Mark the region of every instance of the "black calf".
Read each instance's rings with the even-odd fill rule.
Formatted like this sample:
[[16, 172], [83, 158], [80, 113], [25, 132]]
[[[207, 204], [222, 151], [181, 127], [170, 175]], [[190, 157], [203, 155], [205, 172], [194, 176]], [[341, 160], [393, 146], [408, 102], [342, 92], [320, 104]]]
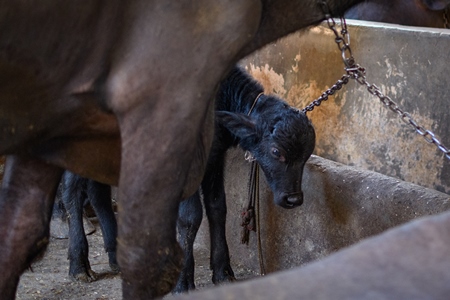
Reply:
[[[312, 125], [304, 114], [293, 108], [277, 97], [264, 95], [262, 86], [245, 73], [241, 68], [235, 68], [221, 84], [216, 100], [216, 125], [214, 138], [204, 178], [201, 184], [201, 190], [209, 226], [211, 243], [211, 265], [214, 283], [234, 280], [234, 274], [230, 264], [229, 252], [225, 236], [226, 202], [223, 179], [225, 153], [229, 148], [239, 145], [245, 150], [250, 151], [261, 167], [273, 193], [275, 203], [285, 208], [292, 208], [303, 204], [303, 194], [301, 188], [301, 181], [304, 164], [311, 154], [315, 143], [315, 135]], [[178, 228], [180, 239], [185, 255], [185, 264], [174, 292], [181, 292], [195, 288], [194, 279], [194, 268], [193, 243], [202, 218], [202, 213], [199, 191], [195, 194], [181, 203], [179, 211]]]

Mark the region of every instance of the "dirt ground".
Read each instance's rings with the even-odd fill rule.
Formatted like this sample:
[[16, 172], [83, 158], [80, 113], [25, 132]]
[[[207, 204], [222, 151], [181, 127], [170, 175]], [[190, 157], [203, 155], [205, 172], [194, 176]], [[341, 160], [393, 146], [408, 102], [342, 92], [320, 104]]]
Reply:
[[[32, 270], [27, 271], [22, 275], [17, 294], [17, 300], [46, 299], [79, 299], [112, 300], [121, 299], [121, 281], [120, 274], [114, 274], [110, 271], [108, 263], [108, 257], [103, 248], [103, 242], [101, 232], [97, 223], [93, 222], [97, 229], [93, 234], [88, 235], [89, 249], [89, 257], [92, 269], [99, 275], [97, 281], [89, 283], [75, 282], [70, 279], [68, 275], [69, 263], [67, 259], [68, 240], [51, 238], [49, 246], [43, 259], [33, 264]], [[211, 283], [211, 272], [209, 269], [209, 250], [199, 247], [195, 247], [196, 267], [196, 284], [198, 289], [211, 288], [215, 286]], [[232, 265], [237, 279], [242, 280], [258, 276], [254, 272], [245, 269], [239, 266]], [[174, 298], [170, 295], [164, 298], [168, 299]]]

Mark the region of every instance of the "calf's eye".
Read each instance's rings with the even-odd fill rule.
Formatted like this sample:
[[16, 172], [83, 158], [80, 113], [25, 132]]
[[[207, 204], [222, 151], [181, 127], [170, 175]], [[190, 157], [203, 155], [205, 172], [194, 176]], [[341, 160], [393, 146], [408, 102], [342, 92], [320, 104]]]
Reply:
[[280, 150], [274, 147], [271, 149], [271, 153], [273, 157], [283, 162], [285, 161], [285, 157], [281, 154]]
[[271, 151], [273, 156], [277, 158], [278, 158], [282, 155], [281, 154], [279, 150], [280, 149], [274, 148], [272, 148]]

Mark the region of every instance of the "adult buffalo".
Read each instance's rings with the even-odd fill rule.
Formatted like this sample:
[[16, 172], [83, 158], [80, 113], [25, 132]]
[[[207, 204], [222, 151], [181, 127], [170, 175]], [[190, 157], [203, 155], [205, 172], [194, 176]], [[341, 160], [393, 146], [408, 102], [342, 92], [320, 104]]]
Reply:
[[[216, 0], [178, 1], [121, 0], [31, 1], [0, 1], [0, 154], [8, 155], [0, 198], [0, 293], [3, 299], [13, 299], [21, 274], [48, 244], [49, 224], [54, 196], [63, 168], [104, 183], [119, 185], [118, 260], [123, 274], [123, 297], [130, 299], [148, 299], [163, 295], [172, 289], [181, 267], [182, 255], [176, 240], [176, 223], [179, 200], [195, 192], [202, 178], [212, 138], [214, 90], [223, 75], [241, 58], [262, 46], [298, 29], [316, 24], [325, 18], [321, 8], [316, 0], [242, 1]], [[332, 12], [338, 14], [361, 0], [327, 0]]]

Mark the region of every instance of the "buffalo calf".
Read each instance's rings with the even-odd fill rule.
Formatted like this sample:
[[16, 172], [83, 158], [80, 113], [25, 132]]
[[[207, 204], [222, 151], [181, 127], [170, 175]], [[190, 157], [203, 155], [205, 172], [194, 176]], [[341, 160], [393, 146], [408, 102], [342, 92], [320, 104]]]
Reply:
[[291, 107], [278, 97], [264, 94], [263, 87], [240, 68], [236, 66], [221, 83], [216, 99], [216, 115], [215, 132], [205, 174], [199, 191], [180, 204], [179, 215], [177, 226], [180, 238], [180, 242], [185, 254], [185, 264], [174, 292], [178, 292], [194, 289], [194, 268], [193, 243], [202, 219], [202, 206], [200, 201], [202, 197], [208, 220], [210, 236], [212, 279], [214, 283], [234, 280], [234, 274], [230, 264], [229, 252], [225, 234], [226, 208], [226, 197], [224, 187], [224, 163], [226, 150], [239, 145], [242, 149], [250, 152], [261, 168], [273, 193], [275, 203], [285, 208], [293, 208], [303, 204], [303, 195], [301, 187], [302, 175], [305, 162], [311, 156], [315, 143], [315, 132], [305, 114]]

